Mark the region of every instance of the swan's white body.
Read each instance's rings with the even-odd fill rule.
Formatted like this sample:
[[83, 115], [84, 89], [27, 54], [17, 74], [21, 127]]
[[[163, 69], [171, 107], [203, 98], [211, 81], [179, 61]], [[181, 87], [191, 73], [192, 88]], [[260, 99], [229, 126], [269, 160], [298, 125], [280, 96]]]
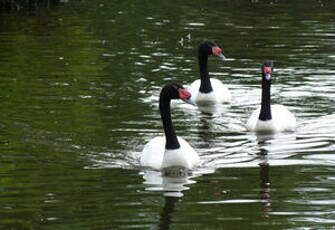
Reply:
[[214, 78], [210, 78], [211, 83], [213, 90], [212, 92], [208, 93], [201, 93], [199, 90], [201, 82], [201, 80], [200, 79], [196, 80], [192, 83], [188, 89], [192, 95], [191, 100], [193, 101], [198, 105], [207, 105], [225, 103], [229, 103], [231, 100], [231, 94], [227, 87], [219, 80]]
[[294, 131], [296, 127], [296, 120], [294, 116], [285, 106], [276, 104], [278, 105], [271, 105], [271, 109], [272, 119], [270, 120], [265, 121], [259, 120], [259, 116], [261, 108], [262, 107], [260, 107], [253, 112], [248, 121], [246, 126], [248, 130], [256, 132], [275, 132], [290, 131]]
[[142, 152], [140, 162], [142, 166], [152, 168], [156, 170], [161, 170], [173, 166], [180, 166], [189, 169], [193, 168], [200, 164], [200, 159], [198, 155], [192, 147], [182, 138], [178, 136], [178, 141], [180, 145], [180, 148], [171, 150], [165, 149], [165, 145], [166, 141], [165, 136], [158, 136], [149, 141], [145, 146]]

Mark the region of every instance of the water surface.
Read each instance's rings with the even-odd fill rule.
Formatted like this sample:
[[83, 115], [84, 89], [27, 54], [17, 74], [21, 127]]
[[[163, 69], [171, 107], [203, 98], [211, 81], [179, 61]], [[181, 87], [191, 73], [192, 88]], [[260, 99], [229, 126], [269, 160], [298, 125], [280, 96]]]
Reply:
[[[20, 10], [0, 11], [0, 97], [2, 103], [0, 117], [0, 182], [0, 226], [4, 229], [268, 229], [331, 229], [335, 224], [334, 172], [335, 154], [335, 48], [334, 3], [330, 1], [203, 1], [195, 2], [165, 1], [164, 2], [103, 1], [69, 1], [65, 3]], [[197, 62], [197, 46], [203, 39], [213, 39], [222, 47], [228, 59], [224, 62], [214, 58], [209, 59], [209, 73], [227, 85], [233, 96], [231, 105], [219, 105], [211, 115], [197, 108], [177, 102], [173, 106], [173, 119], [178, 134], [188, 141], [201, 156], [202, 165], [187, 176], [176, 178], [166, 177], [157, 172], [141, 168], [138, 159], [144, 145], [152, 138], [163, 133], [158, 108], [158, 97], [162, 85], [173, 81], [188, 85], [199, 77]], [[272, 88], [272, 102], [287, 106], [298, 120], [297, 132], [262, 136], [246, 131], [245, 124], [252, 111], [260, 104], [260, 63], [269, 59], [275, 62], [275, 73]]]

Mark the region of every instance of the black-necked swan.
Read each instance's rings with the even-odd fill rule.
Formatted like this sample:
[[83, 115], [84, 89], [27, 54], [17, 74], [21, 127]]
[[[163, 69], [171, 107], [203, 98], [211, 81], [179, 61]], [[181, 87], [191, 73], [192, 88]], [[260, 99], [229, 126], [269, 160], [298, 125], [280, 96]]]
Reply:
[[226, 56], [224, 56], [221, 48], [217, 44], [212, 41], [206, 41], [199, 44], [198, 55], [198, 62], [200, 70], [200, 79], [196, 80], [191, 84], [189, 88], [188, 88], [192, 95], [192, 100], [198, 105], [211, 105], [219, 103], [227, 103], [231, 101], [231, 95], [227, 87], [219, 80], [214, 78], [210, 78], [207, 67], [208, 59], [209, 55], [214, 55], [224, 60]]
[[271, 106], [271, 95], [270, 91], [271, 87], [271, 82], [273, 71], [273, 62], [269, 61], [263, 63], [261, 67], [262, 79], [262, 85], [261, 106], [253, 112], [248, 121], [246, 126], [248, 130], [258, 132], [269, 132], [294, 131], [296, 126], [296, 120], [294, 116], [285, 106], [277, 104]]
[[200, 163], [200, 160], [198, 155], [192, 147], [182, 138], [177, 136], [172, 122], [170, 110], [170, 103], [172, 99], [181, 99], [187, 103], [192, 103], [190, 99], [192, 95], [184, 87], [175, 83], [168, 84], [163, 87], [160, 93], [159, 104], [159, 108], [163, 125], [165, 136], [159, 136], [152, 139], [146, 144], [142, 152], [140, 162], [142, 166], [160, 170], [170, 167], [175, 167], [173, 166], [182, 167], [188, 169], [192, 169]]

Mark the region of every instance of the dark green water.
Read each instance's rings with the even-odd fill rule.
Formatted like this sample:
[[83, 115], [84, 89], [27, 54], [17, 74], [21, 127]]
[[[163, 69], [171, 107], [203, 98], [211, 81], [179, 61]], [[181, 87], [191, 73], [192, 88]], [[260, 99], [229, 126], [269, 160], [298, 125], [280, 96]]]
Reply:
[[[0, 97], [1, 101], [0, 124], [0, 229], [298, 229], [333, 229], [335, 225], [335, 85], [335, 1], [278, 1], [149, 1], [70, 1], [66, 3], [15, 11], [0, 10]], [[138, 158], [146, 142], [163, 132], [157, 105], [160, 88], [166, 83], [173, 81], [188, 85], [199, 77], [196, 55], [197, 45], [204, 39], [215, 39], [223, 49], [228, 59], [224, 62], [210, 58], [210, 74], [222, 80], [232, 92], [233, 99], [231, 105], [219, 106], [214, 114], [209, 115], [179, 103], [173, 109], [173, 118], [178, 134], [186, 139], [201, 156], [202, 164], [190, 177], [173, 179], [164, 177], [158, 172], [146, 171], [140, 167]], [[247, 132], [244, 126], [250, 114], [260, 104], [260, 63], [268, 59], [274, 60], [276, 73], [272, 88], [272, 101], [288, 107], [296, 115], [298, 127], [295, 133], [263, 137]]]

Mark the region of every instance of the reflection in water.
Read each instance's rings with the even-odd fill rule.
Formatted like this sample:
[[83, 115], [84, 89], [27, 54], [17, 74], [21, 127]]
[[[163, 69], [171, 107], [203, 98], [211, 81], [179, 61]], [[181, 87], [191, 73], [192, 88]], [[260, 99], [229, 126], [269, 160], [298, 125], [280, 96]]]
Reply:
[[257, 135], [257, 138], [259, 147], [259, 151], [260, 163], [259, 162], [260, 170], [260, 199], [262, 202], [262, 209], [264, 217], [268, 217], [268, 213], [272, 211], [271, 194], [271, 190], [270, 185], [271, 187], [270, 176], [270, 165], [268, 162], [268, 150], [265, 149], [266, 141], [273, 139], [275, 137], [272, 135]]
[[205, 149], [212, 148], [211, 143], [213, 140], [213, 132], [209, 131], [212, 129], [213, 122], [211, 118], [212, 118], [211, 116], [207, 115], [200, 117], [199, 125], [198, 136], [201, 141], [201, 148]]
[[260, 148], [261, 153], [259, 154], [262, 156], [267, 154], [268, 153], [263, 151], [267, 151], [261, 147], [263, 147], [267, 145], [265, 144], [269, 141], [274, 139], [275, 138], [275, 134], [274, 133], [270, 133], [268, 134], [256, 134], [256, 138], [258, 145]]
[[160, 230], [165, 230], [170, 229], [170, 226], [172, 222], [172, 215], [175, 210], [175, 204], [182, 198], [175, 197], [165, 196], [165, 203], [162, 211], [160, 216], [159, 227]]
[[186, 185], [194, 183], [196, 182], [194, 180], [190, 180], [190, 178], [195, 176], [190, 175], [190, 172], [184, 169], [177, 167], [172, 167], [168, 169], [161, 172], [148, 170], [143, 173], [144, 183], [147, 187], [146, 188], [147, 191], [162, 191], [165, 198], [164, 206], [160, 215], [159, 225], [159, 229], [165, 230], [170, 228], [172, 221], [172, 215], [175, 210], [175, 206], [176, 202], [180, 201], [183, 196], [183, 191], [190, 189]]
[[184, 173], [175, 173], [171, 176], [172, 173], [168, 176], [164, 173], [158, 171], [154, 171], [148, 170], [144, 172], [143, 173], [144, 183], [147, 187], [146, 186], [146, 190], [151, 191], [163, 191], [164, 196], [171, 197], [182, 197], [183, 193], [182, 192], [189, 189], [186, 185], [195, 183], [195, 181], [190, 179], [193, 175], [188, 175]]
[[262, 206], [263, 210], [264, 217], [268, 217], [268, 212], [272, 211], [271, 196], [271, 190], [270, 185], [271, 187], [270, 176], [270, 166], [266, 159], [267, 151], [264, 149], [259, 149], [261, 150], [260, 154], [261, 158], [262, 159], [260, 165], [259, 163], [260, 169], [260, 198], [262, 202], [263, 208]]
[[232, 105], [230, 104], [211, 104], [207, 105], [197, 105], [197, 109], [204, 114], [210, 115], [213, 116], [226, 113], [230, 107]]
[[217, 105], [203, 105], [205, 106], [198, 105], [198, 107], [199, 111], [200, 111], [205, 114], [211, 115], [215, 114], [219, 110]]
[[271, 194], [271, 187], [270, 176], [270, 165], [266, 163], [264, 164], [260, 164], [260, 181], [261, 179], [260, 186], [260, 197], [262, 201], [263, 208], [263, 212], [265, 217], [268, 217], [268, 213], [272, 211]]

